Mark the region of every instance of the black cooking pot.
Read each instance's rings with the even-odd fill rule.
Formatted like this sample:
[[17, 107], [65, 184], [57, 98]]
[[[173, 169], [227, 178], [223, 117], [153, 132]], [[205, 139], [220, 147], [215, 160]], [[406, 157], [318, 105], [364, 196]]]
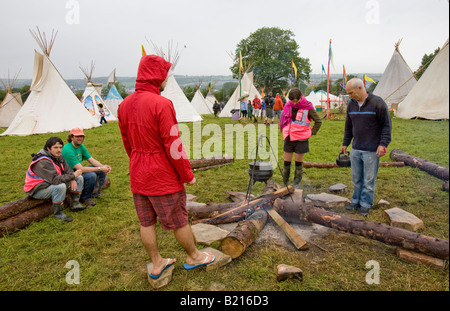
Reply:
[[351, 165], [350, 156], [350, 152], [346, 151], [347, 154], [340, 152], [342, 153], [339, 153], [338, 157], [336, 160], [336, 164], [341, 167], [350, 167]]
[[253, 176], [253, 181], [266, 182], [272, 177], [273, 173], [273, 166], [271, 162], [265, 161], [254, 161], [250, 163], [249, 164], [249, 168], [248, 172], [251, 179]]

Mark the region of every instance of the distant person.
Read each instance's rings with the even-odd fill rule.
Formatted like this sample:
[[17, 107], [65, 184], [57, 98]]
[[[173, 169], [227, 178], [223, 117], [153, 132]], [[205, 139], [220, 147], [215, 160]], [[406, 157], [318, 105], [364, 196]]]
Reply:
[[248, 111], [248, 107], [246, 99], [246, 97], [242, 97], [239, 99], [240, 107], [240, 114], [241, 116], [238, 121], [241, 122], [241, 119], [244, 119], [244, 123], [246, 123], [247, 115]]
[[[74, 128], [70, 132], [67, 139], [69, 143], [64, 146], [62, 152], [65, 159], [71, 168], [77, 170], [81, 170], [84, 181], [84, 185], [80, 200], [80, 202], [88, 206], [93, 206], [97, 203], [92, 199], [101, 196], [101, 189], [105, 181], [106, 176], [111, 170], [111, 166], [101, 164], [99, 161], [92, 157], [83, 143], [85, 139], [85, 135], [82, 129], [78, 128]], [[82, 162], [86, 160], [92, 165], [89, 166], [83, 166]], [[98, 184], [97, 190], [94, 194], [94, 190]]]
[[218, 115], [217, 115], [220, 111], [220, 106], [218, 102], [216, 100], [213, 105], [213, 109], [214, 115], [217, 119], [218, 117]]
[[347, 210], [359, 210], [360, 214], [364, 216], [368, 216], [374, 200], [375, 190], [375, 183], [378, 171], [379, 163], [379, 158], [386, 154], [388, 145], [391, 141], [391, 135], [392, 127], [388, 108], [383, 99], [375, 95], [367, 93], [362, 80], [357, 78], [350, 79], [346, 86], [346, 91], [351, 100], [347, 107], [347, 111], [343, 143], [340, 152], [344, 154], [352, 141], [352, 151], [350, 157], [351, 163], [352, 181], [354, 186], [351, 204], [347, 206]]
[[184, 184], [194, 185], [196, 181], [182, 143], [179, 133], [175, 110], [171, 101], [159, 94], [165, 88], [172, 64], [155, 55], [146, 55], [141, 58], [136, 81], [136, 91], [130, 95], [119, 105], [118, 114], [118, 120], [124, 147], [129, 157], [130, 184], [135, 206], [140, 223], [140, 233], [143, 244], [154, 265], [149, 277], [157, 280], [167, 268], [175, 264], [176, 258], [163, 258], [160, 254], [157, 241], [156, 224], [158, 219], [163, 230], [173, 230], [176, 240], [188, 255], [184, 267], [188, 271], [212, 263], [216, 258], [211, 252], [202, 252], [197, 249], [189, 222], [186, 206], [186, 192]]
[[253, 104], [253, 109], [254, 123], [257, 123], [258, 121], [257, 117], [260, 117], [261, 113], [261, 102], [257, 95], [256, 94], [252, 102]]
[[264, 119], [264, 125], [266, 122], [266, 117], [265, 102], [264, 98], [261, 98], [261, 119]]
[[26, 174], [24, 189], [28, 196], [38, 199], [51, 199], [54, 217], [67, 222], [70, 222], [74, 219], [63, 212], [67, 189], [70, 189], [71, 201], [70, 209], [73, 211], [79, 211], [85, 209], [79, 202], [83, 185], [82, 170], [73, 171], [69, 166], [62, 155], [63, 141], [58, 137], [50, 137], [46, 142], [43, 149], [36, 153], [31, 154], [32, 160]]
[[253, 118], [253, 107], [251, 99], [250, 101], [249, 99], [247, 103], [247, 108], [248, 112], [247, 114], [249, 121]]
[[275, 101], [273, 97], [272, 96], [272, 92], [269, 92], [265, 97], [264, 99], [265, 103], [265, 109], [266, 113], [265, 122], [263, 122], [267, 125], [269, 125], [272, 123], [273, 119], [273, 107], [275, 103]]
[[[290, 90], [288, 97], [290, 101], [288, 101], [281, 117], [280, 122], [280, 129], [282, 133], [284, 142], [284, 156], [283, 181], [284, 185], [288, 185], [290, 174], [293, 154], [295, 151], [295, 173], [293, 185], [294, 189], [299, 189], [299, 185], [302, 179], [303, 173], [303, 160], [304, 154], [309, 152], [309, 139], [312, 135], [316, 135], [320, 128], [322, 122], [319, 116], [315, 110], [312, 103], [306, 100], [299, 88], [294, 88]], [[314, 121], [314, 125], [311, 130], [311, 121]]]
[[105, 118], [105, 112], [103, 108], [103, 104], [98, 104], [99, 109], [98, 109], [99, 111], [100, 119], [100, 123], [101, 125], [104, 121], [105, 125], [107, 122]]
[[282, 112], [284, 107], [283, 102], [279, 95], [279, 93], [277, 93], [274, 102], [275, 102], [273, 108], [273, 117], [272, 121], [278, 116], [279, 121], [281, 118]]

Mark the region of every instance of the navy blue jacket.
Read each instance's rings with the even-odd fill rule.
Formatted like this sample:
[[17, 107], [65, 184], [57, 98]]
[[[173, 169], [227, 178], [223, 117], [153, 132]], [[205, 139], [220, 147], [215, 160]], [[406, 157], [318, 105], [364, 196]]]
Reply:
[[380, 97], [369, 93], [363, 105], [360, 108], [357, 101], [352, 99], [347, 107], [347, 112], [343, 145], [348, 146], [353, 138], [352, 147], [353, 149], [365, 151], [376, 151], [379, 145], [387, 147], [391, 141], [391, 130], [392, 130], [390, 117], [387, 105]]

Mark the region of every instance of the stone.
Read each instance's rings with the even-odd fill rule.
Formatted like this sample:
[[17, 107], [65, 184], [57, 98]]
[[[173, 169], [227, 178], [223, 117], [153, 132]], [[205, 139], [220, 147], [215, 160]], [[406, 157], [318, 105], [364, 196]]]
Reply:
[[294, 189], [294, 192], [286, 197], [285, 199], [287, 200], [291, 200], [290, 198], [291, 196], [294, 201], [294, 202], [298, 202], [302, 203], [303, 201], [303, 190], [301, 189]]
[[339, 183], [334, 185], [333, 185], [329, 187], [329, 191], [333, 193], [346, 193], [348, 192], [348, 188], [345, 184]]
[[217, 226], [208, 224], [199, 223], [191, 226], [192, 232], [193, 232], [196, 243], [203, 245], [209, 246], [216, 241], [220, 241], [227, 236], [230, 232], [226, 230], [222, 229]]
[[216, 249], [211, 247], [206, 248], [201, 250], [203, 252], [210, 252], [214, 254], [215, 258], [214, 262], [210, 264], [206, 265], [206, 271], [212, 271], [217, 269], [231, 262], [232, 260], [231, 256], [227, 255]]
[[308, 194], [305, 199], [305, 202], [311, 202], [316, 206], [322, 207], [325, 208], [333, 208], [344, 207], [351, 203], [351, 201], [347, 198], [336, 195], [325, 193], [321, 193], [319, 194]]
[[402, 228], [411, 231], [416, 231], [419, 229], [424, 228], [424, 224], [423, 221], [414, 215], [399, 208], [395, 207], [384, 211], [384, 215], [390, 223], [391, 226]]
[[186, 201], [189, 202], [197, 202], [198, 198], [197, 196], [190, 194], [186, 194]]
[[433, 257], [423, 254], [400, 248], [397, 248], [396, 252], [397, 256], [397, 257], [406, 262], [414, 264], [422, 264], [427, 266], [431, 266], [437, 268], [445, 270], [447, 266], [447, 261], [445, 260]]
[[376, 206], [379, 208], [385, 209], [390, 207], [390, 203], [387, 201], [383, 199], [380, 199], [377, 204]]
[[302, 281], [303, 279], [303, 274], [302, 270], [296, 267], [288, 265], [282, 264], [281, 264], [277, 266], [277, 281], [279, 282], [284, 281], [290, 279]]
[[171, 281], [172, 277], [172, 273], [174, 269], [175, 265], [175, 264], [166, 269], [158, 279], [154, 279], [150, 278], [150, 274], [153, 268], [153, 263], [149, 263], [148, 265], [147, 263], [147, 267], [148, 275], [147, 273], [149, 283], [154, 289], [158, 289], [166, 285]]

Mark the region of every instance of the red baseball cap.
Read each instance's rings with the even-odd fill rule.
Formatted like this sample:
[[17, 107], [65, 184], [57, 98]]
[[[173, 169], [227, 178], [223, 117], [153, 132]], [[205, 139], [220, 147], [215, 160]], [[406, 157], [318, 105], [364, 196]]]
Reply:
[[71, 130], [70, 133], [71, 134], [75, 136], [85, 136], [85, 135], [83, 131], [83, 129], [79, 128], [75, 128]]

